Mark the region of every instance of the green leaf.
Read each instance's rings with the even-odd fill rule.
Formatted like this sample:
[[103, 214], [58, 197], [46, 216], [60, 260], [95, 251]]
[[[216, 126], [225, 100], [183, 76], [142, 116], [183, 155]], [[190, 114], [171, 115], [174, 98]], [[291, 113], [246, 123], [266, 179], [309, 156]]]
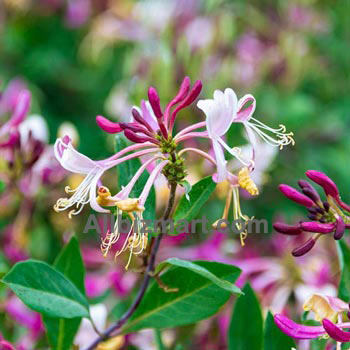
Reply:
[[203, 205], [204, 205], [211, 195], [215, 189], [216, 185], [212, 179], [210, 175], [196, 183], [188, 194], [189, 200], [186, 198], [186, 194], [182, 196], [176, 209], [174, 215], [174, 222], [181, 220], [185, 220], [190, 221], [194, 219]]
[[234, 307], [228, 333], [228, 350], [262, 350], [263, 338], [263, 321], [259, 302], [252, 288], [247, 284], [243, 289], [244, 295], [239, 298], [235, 304]]
[[208, 270], [194, 262], [183, 260], [176, 258], [170, 258], [165, 261], [161, 263], [157, 266], [156, 272], [161, 270], [168, 265], [171, 265], [185, 268], [195, 273], [200, 275], [215, 284], [219, 287], [231, 293], [239, 294], [243, 294], [241, 290], [237, 286], [230, 282], [223, 279], [219, 278]]
[[45, 315], [52, 317], [66, 318], [85, 317], [89, 317], [89, 307], [85, 297], [71, 281], [66, 278], [63, 274], [47, 264], [43, 262], [32, 260], [28, 260], [16, 264], [3, 279], [20, 299], [30, 308]]
[[265, 323], [264, 336], [264, 350], [289, 350], [293, 347], [295, 347], [295, 344], [292, 338], [289, 337], [280, 330], [276, 325], [274, 321], [273, 315], [269, 312], [268, 312]]
[[[78, 240], [74, 237], [72, 237], [68, 244], [64, 248], [56, 259], [54, 265], [55, 268], [62, 273], [76, 286], [83, 295], [85, 295], [84, 279], [85, 273], [84, 266], [79, 247]], [[43, 319], [47, 332], [49, 342], [53, 350], [64, 350], [70, 348], [73, 342], [75, 336], [80, 326], [81, 318], [63, 319], [44, 316]]]
[[339, 298], [345, 301], [346, 301], [350, 300], [350, 263], [349, 265], [350, 259], [350, 249], [347, 245], [345, 241], [346, 240], [338, 240], [337, 245], [339, 260], [341, 271], [341, 278], [338, 293]]
[[[158, 329], [170, 327], [174, 327], [194, 323], [200, 320], [208, 318], [217, 312], [221, 306], [225, 304], [230, 297], [231, 293], [214, 284], [211, 280], [191, 271], [190, 269], [178, 266], [173, 266], [161, 275], [161, 279], [164, 284], [171, 288], [178, 288], [177, 292], [166, 293], [153, 281], [140, 305], [122, 331], [127, 333], [146, 328], [153, 328]], [[219, 279], [223, 279], [232, 283], [236, 281], [240, 273], [240, 269], [234, 266], [206, 261], [195, 261], [194, 263], [200, 267], [208, 271]]]
[[[137, 171], [141, 166], [141, 162], [139, 158], [135, 158], [124, 162], [118, 165], [117, 168], [118, 183], [119, 189], [128, 184]], [[150, 192], [145, 205], [146, 209], [143, 216], [144, 220], [155, 220], [156, 215], [155, 210], [156, 197], [155, 192], [154, 186], [153, 185]], [[139, 197], [146, 183], [149, 176], [149, 173], [145, 170], [135, 184], [130, 194], [130, 197], [135, 198]], [[115, 147], [117, 153], [131, 144], [125, 137], [124, 135], [117, 135], [115, 138]]]

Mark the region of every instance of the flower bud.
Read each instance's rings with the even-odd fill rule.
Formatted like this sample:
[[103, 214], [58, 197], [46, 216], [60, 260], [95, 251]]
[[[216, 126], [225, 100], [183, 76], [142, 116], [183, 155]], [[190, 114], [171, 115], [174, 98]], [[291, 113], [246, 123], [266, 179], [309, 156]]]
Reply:
[[350, 332], [346, 332], [337, 327], [336, 325], [326, 318], [322, 320], [322, 324], [324, 328], [330, 337], [339, 342], [349, 342], [350, 340]]
[[273, 224], [274, 229], [278, 232], [283, 234], [290, 235], [298, 235], [303, 232], [300, 226], [301, 225], [289, 225], [284, 223], [278, 222]]
[[335, 198], [339, 196], [339, 192], [337, 187], [335, 183], [325, 174], [321, 172], [314, 170], [309, 170], [305, 173], [310, 179], [321, 186], [324, 190], [326, 194], [331, 196]]
[[336, 219], [336, 229], [334, 233], [334, 239], [337, 240], [341, 239], [343, 237], [345, 230], [345, 223], [341, 216], [337, 216]]
[[297, 203], [309, 208], [315, 205], [315, 203], [308, 197], [289, 186], [284, 184], [280, 184], [282, 185], [279, 185], [279, 190], [288, 198], [292, 200]]
[[309, 252], [314, 246], [316, 242], [314, 238], [311, 238], [308, 240], [302, 245], [297, 248], [296, 248], [292, 251], [292, 255], [296, 257], [302, 256]]
[[119, 123], [115, 123], [110, 121], [102, 116], [97, 116], [96, 119], [96, 121], [99, 127], [103, 130], [109, 133], [113, 133], [112, 134], [121, 132], [123, 130], [120, 126]]
[[334, 231], [335, 227], [334, 223], [324, 223], [324, 224], [317, 222], [303, 222], [301, 223], [301, 227], [304, 231], [311, 232], [321, 233], [325, 234]]
[[163, 115], [162, 110], [161, 112], [160, 100], [157, 92], [155, 88], [154, 87], [150, 87], [148, 91], [148, 95], [149, 101], [151, 105], [155, 115], [158, 119], [162, 117]]

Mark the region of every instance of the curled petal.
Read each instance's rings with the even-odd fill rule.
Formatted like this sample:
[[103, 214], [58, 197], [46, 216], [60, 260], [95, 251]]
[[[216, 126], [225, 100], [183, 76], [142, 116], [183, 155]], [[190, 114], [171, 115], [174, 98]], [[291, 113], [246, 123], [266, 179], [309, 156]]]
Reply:
[[284, 184], [280, 184], [282, 185], [279, 185], [279, 190], [288, 198], [292, 200], [297, 203], [309, 208], [315, 205], [315, 203], [308, 197], [289, 186]]
[[312, 339], [317, 338], [325, 334], [325, 329], [321, 326], [311, 326], [301, 325], [296, 323], [287, 317], [277, 313], [274, 317], [274, 321], [280, 330], [287, 335], [296, 339]]
[[[254, 97], [250, 94], [247, 94], [240, 99], [238, 103], [238, 109], [237, 114], [235, 118], [235, 121], [239, 121], [244, 122], [249, 120], [253, 114], [255, 110], [256, 106], [256, 101]], [[245, 106], [248, 105], [247, 107]]]
[[278, 222], [273, 224], [274, 229], [278, 232], [283, 234], [290, 235], [298, 235], [302, 233], [303, 232], [300, 226], [301, 225], [289, 225], [284, 223]]
[[103, 130], [109, 133], [113, 133], [112, 134], [121, 132], [123, 130], [120, 126], [119, 123], [112, 122], [102, 116], [97, 116], [96, 119], [96, 121], [99, 127]]
[[309, 222], [302, 222], [301, 224], [301, 228], [305, 231], [309, 232], [324, 233], [324, 234], [328, 233], [333, 232], [335, 228], [335, 224], [333, 223], [329, 223]]
[[324, 319], [322, 322], [324, 328], [330, 337], [339, 342], [350, 342], [350, 332], [348, 332], [344, 331], [339, 328], [333, 323], [329, 320], [328, 319]]
[[56, 140], [54, 147], [55, 156], [63, 168], [67, 170], [75, 173], [84, 174], [88, 174], [95, 169], [100, 167], [97, 162], [94, 161], [89, 158], [76, 150], [73, 146], [69, 137], [63, 137], [65, 138], [60, 138]]

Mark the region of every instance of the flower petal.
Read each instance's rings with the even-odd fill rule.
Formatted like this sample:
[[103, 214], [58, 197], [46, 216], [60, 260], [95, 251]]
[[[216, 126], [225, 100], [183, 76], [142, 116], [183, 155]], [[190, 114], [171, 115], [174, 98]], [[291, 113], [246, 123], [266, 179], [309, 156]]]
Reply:
[[217, 140], [213, 139], [212, 142], [216, 160], [217, 164], [217, 175], [216, 179], [217, 183], [219, 183], [227, 179], [227, 170], [226, 166], [227, 162], [225, 159], [224, 152], [222, 148]]
[[312, 339], [320, 337], [326, 333], [322, 326], [307, 326], [298, 324], [293, 321], [287, 317], [281, 314], [274, 315], [274, 320], [279, 329], [284, 333], [293, 338], [298, 339]]
[[198, 101], [197, 105], [206, 115], [206, 120], [208, 132], [210, 137], [216, 137], [224, 135], [227, 131], [232, 123], [234, 117], [236, 113], [237, 107], [237, 97], [232, 89], [226, 89], [224, 93], [218, 89], [214, 93], [214, 99], [202, 100]]
[[[255, 110], [256, 106], [256, 101], [254, 97], [250, 94], [247, 94], [241, 98], [238, 103], [238, 109], [237, 114], [234, 120], [238, 122], [244, 122], [249, 120], [253, 114]], [[247, 104], [251, 103], [250, 104], [250, 105]]]
[[60, 138], [56, 140], [54, 147], [55, 156], [63, 168], [69, 171], [80, 174], [89, 174], [93, 170], [97, 168], [101, 168], [97, 163], [81, 153], [76, 150], [73, 146], [69, 138], [64, 137], [63, 139]]

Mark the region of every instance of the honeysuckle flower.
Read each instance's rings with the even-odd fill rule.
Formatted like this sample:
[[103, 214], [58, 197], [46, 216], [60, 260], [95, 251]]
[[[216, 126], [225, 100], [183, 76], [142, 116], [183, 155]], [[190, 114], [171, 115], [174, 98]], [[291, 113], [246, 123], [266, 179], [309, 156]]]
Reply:
[[304, 311], [312, 311], [315, 315], [315, 320], [322, 323], [322, 326], [309, 326], [297, 324], [284, 315], [276, 314], [274, 317], [275, 322], [282, 332], [296, 339], [312, 339], [322, 337], [329, 336], [338, 342], [337, 350], [340, 346], [340, 343], [350, 341], [350, 337], [346, 336], [349, 334], [341, 329], [350, 327], [350, 322], [343, 323], [342, 314], [343, 313], [349, 310], [349, 305], [337, 298], [324, 296], [319, 294], [314, 294], [305, 301], [304, 306]]
[[[286, 133], [286, 128], [281, 124], [279, 129], [272, 129], [251, 116], [255, 112], [256, 103], [255, 98], [249, 94], [245, 95], [238, 101], [236, 94], [232, 89], [228, 88], [223, 92], [217, 89], [214, 93], [214, 99], [200, 100], [196, 105], [206, 114], [206, 125], [209, 137], [212, 142], [218, 165], [218, 182], [224, 181], [227, 177], [226, 160], [224, 154], [224, 149], [243, 163], [243, 165], [252, 169], [254, 168], [255, 154], [257, 146], [255, 133], [267, 143], [273, 146], [277, 146], [281, 149], [288, 144], [294, 144], [293, 133]], [[252, 146], [252, 155], [250, 159], [243, 159], [241, 156], [241, 151], [238, 147], [232, 148], [227, 145], [222, 138], [226, 134], [232, 123], [241, 123], [244, 125], [249, 141]], [[275, 136], [269, 135], [269, 133]]]
[[[65, 137], [57, 140], [54, 147], [56, 157], [62, 167], [69, 171], [80, 174], [86, 175], [84, 179], [76, 189], [66, 188], [66, 193], [74, 193], [70, 198], [63, 198], [59, 199], [54, 207], [55, 210], [59, 212], [74, 207], [76, 208], [70, 210], [69, 215], [70, 216], [79, 214], [87, 203], [90, 203], [91, 207], [95, 210], [102, 213], [108, 213], [109, 211], [103, 208], [98, 204], [96, 192], [98, 182], [104, 172], [122, 162], [132, 158], [154, 152], [154, 149], [146, 150], [134, 153], [123, 158], [117, 158], [128, 152], [140, 148], [136, 145], [123, 150], [118, 153], [113, 157], [100, 161], [94, 161], [77, 151], [73, 146], [69, 137]], [[148, 145], [142, 145], [143, 147]]]
[[300, 180], [298, 184], [301, 189], [302, 193], [287, 185], [283, 184], [279, 186], [280, 191], [288, 198], [299, 204], [305, 206], [308, 210], [308, 218], [313, 221], [303, 221], [293, 225], [289, 225], [278, 222], [274, 224], [274, 228], [280, 233], [288, 235], [299, 235], [305, 232], [311, 232], [315, 234], [303, 244], [293, 250], [292, 255], [297, 256], [304, 255], [312, 249], [320, 237], [332, 233], [335, 240], [338, 240], [342, 238], [346, 229], [350, 229], [350, 206], [342, 201], [340, 197], [339, 191], [335, 183], [325, 174], [314, 170], [309, 170], [305, 173], [311, 180], [322, 186], [327, 196], [327, 201], [322, 201], [320, 196], [314, 187], [308, 182], [304, 180]]

